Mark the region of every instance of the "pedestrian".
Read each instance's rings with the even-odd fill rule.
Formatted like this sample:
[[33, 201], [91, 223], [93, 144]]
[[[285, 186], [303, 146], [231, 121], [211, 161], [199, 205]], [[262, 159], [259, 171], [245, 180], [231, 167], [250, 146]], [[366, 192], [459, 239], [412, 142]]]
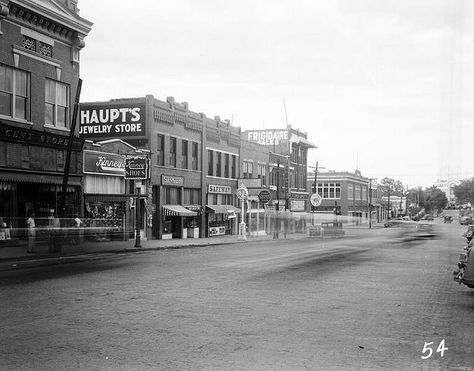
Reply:
[[57, 215], [58, 214], [55, 214], [53, 209], [52, 209], [48, 218], [49, 240], [49, 253], [54, 253], [58, 252], [59, 248], [59, 244], [60, 230], [61, 226], [60, 225], [60, 221]]
[[26, 221], [28, 238], [28, 244], [27, 253], [34, 253], [34, 247], [36, 236], [35, 216], [35, 212], [32, 212]]
[[4, 218], [0, 217], [0, 240], [5, 240], [6, 238], [5, 229], [3, 225], [4, 224], [3, 219]]
[[75, 238], [75, 244], [79, 244], [83, 242], [83, 234], [82, 221], [76, 213], [76, 215], [74, 221], [74, 225], [76, 229]]

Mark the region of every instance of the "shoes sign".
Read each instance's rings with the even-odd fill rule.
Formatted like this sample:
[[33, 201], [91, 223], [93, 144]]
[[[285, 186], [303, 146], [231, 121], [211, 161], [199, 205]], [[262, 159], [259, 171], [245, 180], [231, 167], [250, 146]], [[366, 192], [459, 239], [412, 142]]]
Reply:
[[125, 160], [125, 179], [141, 180], [145, 180], [149, 178], [149, 173], [148, 160], [146, 156], [127, 156]]

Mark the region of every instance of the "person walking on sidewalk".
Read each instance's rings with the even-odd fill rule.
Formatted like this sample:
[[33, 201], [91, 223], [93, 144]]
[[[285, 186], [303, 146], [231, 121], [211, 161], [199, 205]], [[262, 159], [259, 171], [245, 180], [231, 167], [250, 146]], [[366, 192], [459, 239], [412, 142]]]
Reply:
[[61, 231], [60, 230], [61, 227], [59, 218], [58, 218], [57, 214], [54, 213], [54, 210], [51, 210], [50, 215], [48, 218], [49, 240], [49, 253], [55, 253], [59, 251], [60, 243], [59, 239]]
[[35, 227], [36, 229], [35, 222], [35, 214], [33, 211], [26, 221], [28, 238], [28, 244], [27, 253], [34, 253], [34, 247], [36, 236], [36, 232]]

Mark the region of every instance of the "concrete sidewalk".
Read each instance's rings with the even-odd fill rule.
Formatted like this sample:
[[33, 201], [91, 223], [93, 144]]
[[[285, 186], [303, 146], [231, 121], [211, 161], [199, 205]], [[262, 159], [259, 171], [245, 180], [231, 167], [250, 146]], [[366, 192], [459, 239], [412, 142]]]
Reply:
[[[27, 253], [27, 240], [14, 240], [8, 241], [8, 244], [0, 245], [0, 262], [25, 261], [36, 261], [44, 259], [60, 259], [64, 257], [78, 257], [84, 255], [107, 253], [117, 253], [152, 250], [185, 248], [226, 244], [241, 244], [269, 240], [273, 239], [273, 235], [266, 235], [264, 236], [247, 236], [247, 240], [243, 240], [237, 236], [221, 236], [205, 238], [189, 239], [155, 240], [150, 240], [142, 239], [139, 248], [135, 248], [135, 240], [121, 241], [87, 241], [80, 244], [72, 244], [70, 240], [63, 241], [60, 254], [50, 254], [49, 251], [48, 241], [42, 240], [37, 241], [34, 248], [34, 253]], [[345, 237], [352, 237], [369, 230], [365, 226], [347, 226], [345, 229], [346, 232]], [[308, 234], [300, 233], [286, 235], [286, 240], [305, 239], [310, 238]], [[282, 231], [280, 234], [280, 240], [285, 240], [284, 235]]]

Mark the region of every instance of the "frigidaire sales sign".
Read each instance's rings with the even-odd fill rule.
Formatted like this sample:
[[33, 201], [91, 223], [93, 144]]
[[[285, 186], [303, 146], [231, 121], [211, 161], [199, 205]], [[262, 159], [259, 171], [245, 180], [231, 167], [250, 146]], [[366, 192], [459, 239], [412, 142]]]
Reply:
[[146, 136], [145, 125], [145, 104], [125, 104], [93, 105], [81, 105], [79, 116], [80, 124], [79, 133], [81, 138], [116, 138], [140, 136]]

